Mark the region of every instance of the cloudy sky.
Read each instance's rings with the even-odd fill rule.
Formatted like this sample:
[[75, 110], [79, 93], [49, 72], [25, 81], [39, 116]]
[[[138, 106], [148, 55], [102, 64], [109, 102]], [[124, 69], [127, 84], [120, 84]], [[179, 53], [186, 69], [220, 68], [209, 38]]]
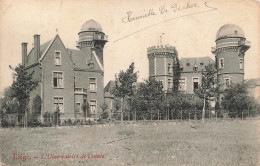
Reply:
[[[215, 46], [215, 41], [216, 33], [221, 26], [225, 24], [237, 24], [244, 30], [247, 40], [251, 41], [251, 48], [246, 52], [245, 63], [245, 78], [253, 78], [260, 77], [259, 71], [260, 49], [260, 27], [259, 2], [247, 0], [246, 1], [238, 0], [211, 0], [207, 1], [195, 0], [190, 0], [187, 7], [188, 0], [143, 0], [140, 2], [136, 0], [131, 0], [122, 2], [122, 0], [112, 0], [108, 1], [100, 0], [47, 0], [43, 1], [39, 0], [2, 0], [0, 6], [0, 89], [1, 91], [12, 84], [12, 72], [8, 66], [10, 65], [15, 66], [21, 63], [21, 42], [28, 42], [28, 52], [32, 48], [33, 38], [33, 34], [41, 34], [41, 44], [51, 39], [58, 33], [67, 48], [74, 48], [78, 39], [78, 33], [83, 23], [90, 19], [93, 19], [100, 23], [104, 31], [109, 37], [109, 42], [106, 44], [104, 52], [105, 68], [105, 85], [109, 80], [114, 79], [114, 75], [120, 71], [127, 69], [131, 62], [135, 63], [136, 68], [139, 72], [139, 82], [148, 77], [148, 69], [147, 48], [156, 45], [160, 44], [160, 34], [165, 33], [162, 37], [162, 44], [175, 46], [179, 53], [179, 57], [196, 57], [209, 56], [214, 60], [214, 56], [211, 52], [211, 47]], [[146, 15], [147, 17], [133, 20], [136, 17]], [[176, 6], [182, 8], [182, 10], [176, 9]]]

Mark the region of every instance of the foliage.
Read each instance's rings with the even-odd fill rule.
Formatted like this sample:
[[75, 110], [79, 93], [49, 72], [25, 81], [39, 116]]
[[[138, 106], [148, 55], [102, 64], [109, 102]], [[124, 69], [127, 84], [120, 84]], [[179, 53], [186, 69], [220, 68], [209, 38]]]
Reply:
[[18, 102], [15, 97], [14, 99], [12, 95], [12, 93], [13, 89], [9, 88], [5, 88], [7, 89], [4, 89], [3, 96], [1, 99], [1, 111], [2, 115], [7, 114], [17, 113], [18, 109]]
[[204, 104], [202, 112], [202, 120], [204, 123], [206, 102], [211, 99], [209, 98], [215, 97], [217, 92], [218, 92], [218, 88], [217, 84], [218, 82], [216, 76], [216, 70], [214, 64], [210, 64], [206, 66], [205, 67], [205, 71], [202, 71], [202, 79], [201, 83], [198, 88], [195, 92], [198, 96], [204, 100]]
[[34, 80], [33, 79], [33, 71], [32, 73], [28, 73], [23, 65], [19, 65], [13, 69], [10, 65], [10, 68], [14, 70], [13, 77], [14, 75], [14, 80], [11, 87], [12, 91], [12, 97], [17, 99], [18, 103], [19, 113], [25, 113], [25, 111], [29, 108], [27, 108], [28, 106], [30, 94], [30, 92], [34, 90], [38, 84], [38, 81]]
[[116, 76], [115, 87], [116, 88], [112, 89], [112, 93], [115, 97], [124, 98], [127, 96], [133, 96], [133, 83], [137, 81], [138, 75], [137, 77], [137, 72], [134, 72], [134, 64], [133, 62], [125, 72], [124, 71], [120, 71], [120, 72], [117, 77], [117, 74]]
[[83, 102], [82, 107], [84, 118], [86, 122], [87, 115], [89, 118], [90, 114], [90, 106], [88, 102], [86, 101], [87, 102]]
[[153, 112], [151, 111], [155, 110], [160, 109], [160, 103], [163, 102], [165, 96], [164, 95], [163, 86], [161, 82], [154, 80], [156, 79], [150, 78], [152, 79], [145, 80], [145, 82], [140, 84], [139, 88], [137, 90], [136, 94], [133, 98], [133, 104], [132, 109], [136, 111], [137, 111], [137, 116], [141, 117], [142, 119], [146, 119], [148, 114]]
[[134, 90], [133, 92], [134, 87], [133, 83], [134, 84], [137, 80], [138, 77], [137, 72], [134, 72], [135, 66], [134, 68], [134, 63], [131, 63], [131, 64], [128, 69], [124, 72], [125, 71], [120, 71], [118, 75], [115, 76], [115, 86], [111, 91], [111, 92], [114, 96], [122, 99], [122, 102], [121, 121], [123, 121], [123, 115], [124, 105], [124, 101], [126, 97], [132, 97], [134, 94]]
[[41, 102], [41, 97], [38, 95], [37, 94], [33, 100], [33, 106], [32, 104], [33, 113], [34, 111], [37, 115], [41, 114], [41, 106], [42, 102], [41, 104], [42, 100]]
[[52, 113], [51, 118], [52, 118], [52, 122], [56, 127], [56, 125], [60, 125], [60, 110], [58, 106], [56, 110], [56, 111]]
[[104, 110], [108, 109], [108, 105], [105, 101], [101, 106], [100, 104], [100, 108], [103, 110], [101, 111], [106, 111]]
[[110, 114], [110, 110], [107, 109], [103, 111], [102, 114], [102, 119], [107, 119], [108, 118]]
[[113, 102], [114, 100], [113, 104], [113, 108], [116, 110], [114, 111], [118, 111], [120, 109], [121, 105], [120, 99], [118, 98], [114, 98]]
[[224, 97], [221, 103], [224, 109], [228, 110], [229, 116], [232, 117], [242, 117], [242, 112], [245, 110], [247, 110], [247, 112], [251, 111], [251, 113], [253, 117], [258, 110], [259, 112], [259, 104], [253, 97], [249, 97], [247, 89], [247, 85], [244, 83], [239, 83], [235, 84], [231, 84], [229, 88], [225, 90]]
[[41, 113], [41, 97], [38, 95], [34, 97], [32, 105], [32, 111], [30, 112], [28, 112], [28, 126], [33, 127], [39, 126], [40, 124], [39, 119], [38, 121], [38, 117]]
[[46, 111], [43, 115], [44, 121], [45, 126], [49, 127], [52, 126], [51, 123], [51, 113], [47, 112]]
[[181, 74], [180, 61], [179, 63], [178, 53], [176, 49], [176, 54], [175, 63], [173, 65], [173, 92], [177, 92], [179, 89], [179, 82]]

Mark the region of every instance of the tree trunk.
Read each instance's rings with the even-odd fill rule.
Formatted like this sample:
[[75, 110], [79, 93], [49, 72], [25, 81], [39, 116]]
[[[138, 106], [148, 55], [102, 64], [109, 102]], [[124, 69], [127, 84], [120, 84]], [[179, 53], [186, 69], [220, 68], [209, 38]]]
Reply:
[[182, 120], [182, 107], [181, 109], [181, 122]]
[[88, 111], [84, 111], [84, 116], [85, 122], [86, 124], [87, 112]]
[[123, 114], [124, 102], [124, 98], [122, 98], [121, 101], [121, 122], [123, 122]]
[[205, 118], [205, 106], [206, 102], [205, 95], [204, 96], [203, 104], [202, 117], [202, 121], [204, 124]]

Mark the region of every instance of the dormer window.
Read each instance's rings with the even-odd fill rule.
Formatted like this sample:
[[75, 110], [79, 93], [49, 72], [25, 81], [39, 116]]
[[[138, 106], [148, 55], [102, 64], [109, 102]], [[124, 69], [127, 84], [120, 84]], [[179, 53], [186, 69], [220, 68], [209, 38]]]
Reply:
[[197, 65], [195, 65], [193, 69], [195, 71], [199, 70], [198, 69]]
[[55, 63], [55, 65], [61, 65], [61, 52], [59, 51], [55, 51], [54, 59]]

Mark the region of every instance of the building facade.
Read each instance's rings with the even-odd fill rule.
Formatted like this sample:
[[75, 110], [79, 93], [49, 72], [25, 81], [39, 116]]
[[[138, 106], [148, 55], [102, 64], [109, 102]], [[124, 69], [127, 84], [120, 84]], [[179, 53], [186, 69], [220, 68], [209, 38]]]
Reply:
[[219, 87], [220, 99], [222, 95], [223, 97], [224, 90], [232, 83], [239, 83], [244, 82], [244, 76], [245, 72], [244, 67], [244, 61], [245, 53], [250, 47], [250, 42], [246, 40], [246, 39], [245, 35], [243, 31], [239, 26], [232, 24], [226, 24], [221, 27], [218, 31], [216, 35], [216, 46], [212, 48], [212, 52], [215, 56], [216, 66], [217, 72], [217, 76], [219, 83]]
[[[250, 47], [250, 43], [246, 39], [243, 30], [239, 26], [231, 24], [226, 24], [221, 27], [217, 32], [216, 37], [216, 46], [212, 48], [212, 52], [215, 56], [215, 62], [209, 57], [202, 57], [182, 58], [180, 59], [181, 71], [181, 76], [179, 81], [180, 85], [180, 90], [188, 94], [193, 94], [195, 89], [197, 89], [201, 81], [201, 72], [206, 69], [204, 67], [212, 63], [216, 63], [217, 76], [220, 89], [220, 95], [224, 96], [223, 95], [225, 89], [232, 83], [239, 83], [244, 81], [244, 59], [245, 53]], [[148, 48], [147, 52], [149, 63], [149, 77], [155, 77], [162, 82], [165, 90], [173, 86], [172, 81], [173, 78], [172, 69], [174, 62], [174, 60], [177, 56], [175, 47], [170, 47], [170, 50], [167, 46], [163, 47], [156, 46]]]
[[[179, 58], [178, 55], [177, 51], [175, 47], [166, 45], [167, 46], [154, 46], [147, 49], [147, 54], [149, 62], [149, 78], [156, 78], [156, 80], [162, 82], [163, 87], [165, 92], [170, 91], [171, 91], [173, 85], [174, 73], [173, 75], [174, 65], [176, 65], [177, 59]], [[179, 82], [180, 87], [179, 87], [182, 92], [189, 94], [193, 94], [195, 89], [197, 89], [200, 83], [202, 70], [204, 70], [207, 65], [215, 62], [209, 57], [198, 57], [196, 58], [181, 58], [179, 62], [180, 63], [181, 75]]]
[[164, 46], [154, 46], [147, 49], [147, 54], [149, 62], [149, 78], [156, 78], [156, 80], [162, 82], [164, 90], [165, 91], [171, 91], [171, 90], [173, 87], [173, 66], [176, 64], [178, 56], [176, 49], [172, 46], [166, 45]]
[[37, 95], [41, 97], [42, 101], [41, 118], [42, 119], [45, 112], [53, 112], [59, 109], [61, 116], [61, 120], [69, 119], [84, 119], [84, 114], [82, 108], [83, 102], [88, 102], [90, 106], [89, 118], [98, 118], [101, 110], [100, 107], [104, 101], [104, 71], [103, 52], [104, 46], [107, 41], [107, 37], [98, 23], [92, 19], [83, 24], [78, 34], [79, 40], [77, 43], [77, 49], [70, 49], [66, 48], [58, 34], [51, 40], [41, 45], [40, 42], [40, 35], [34, 35], [34, 46], [31, 51], [27, 55], [27, 43], [22, 43], [22, 65], [25, 66], [26, 70], [30, 72], [34, 72], [33, 77], [34, 79], [39, 81], [39, 86], [30, 94], [30, 106], [32, 106], [32, 101]]

